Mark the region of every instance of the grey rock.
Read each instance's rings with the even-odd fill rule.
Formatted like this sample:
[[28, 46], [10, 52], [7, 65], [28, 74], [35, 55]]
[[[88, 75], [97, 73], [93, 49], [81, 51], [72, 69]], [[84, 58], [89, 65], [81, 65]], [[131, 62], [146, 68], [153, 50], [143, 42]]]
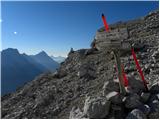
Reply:
[[108, 93], [113, 91], [118, 92], [120, 91], [119, 84], [118, 82], [108, 81], [104, 83], [103, 90], [103, 94], [104, 96], [108, 94]]
[[116, 105], [118, 104], [111, 104], [111, 108], [109, 116], [114, 116], [112, 117], [116, 119], [120, 119], [124, 118], [125, 115], [126, 117], [124, 110], [124, 106], [122, 104]]
[[155, 111], [157, 112], [153, 112], [148, 115], [148, 118], [151, 119], [159, 119], [159, 111]]
[[145, 114], [140, 110], [139, 109], [135, 109], [131, 111], [126, 118], [127, 119], [146, 119], [147, 118]]
[[159, 55], [159, 52], [158, 51], [154, 51], [154, 54], [153, 52], [152, 57], [154, 57], [158, 59]]
[[133, 109], [138, 107], [139, 106], [143, 104], [140, 102], [140, 98], [137, 94], [133, 94], [129, 96], [128, 96], [125, 101], [125, 107], [129, 109]]
[[63, 70], [59, 70], [57, 76], [58, 78], [62, 78], [66, 76], [67, 75], [67, 71]]
[[106, 95], [107, 100], [111, 101], [111, 103], [117, 104], [121, 104], [122, 102], [122, 95], [121, 95], [118, 93], [114, 91], [109, 93]]
[[151, 110], [151, 112], [155, 112], [159, 111], [159, 101], [155, 99], [155, 100], [152, 101], [147, 104], [150, 106]]
[[85, 64], [81, 66], [77, 74], [79, 77], [80, 78], [84, 77], [85, 78], [95, 78], [96, 76], [95, 70], [94, 70], [90, 64]]
[[145, 90], [145, 88], [142, 82], [143, 81], [138, 80], [133, 76], [128, 76], [128, 82], [130, 87], [134, 93], [140, 93]]
[[152, 85], [150, 89], [150, 93], [154, 94], [158, 94], [159, 92], [159, 83], [156, 83]]
[[151, 110], [149, 106], [146, 104], [144, 105], [142, 105], [138, 106], [138, 109], [142, 111], [143, 111], [144, 114], [147, 115], [149, 114]]
[[143, 103], [145, 103], [149, 100], [150, 94], [151, 93], [146, 93], [142, 92], [141, 95], [141, 99]]
[[110, 107], [110, 101], [105, 100], [107, 99], [102, 98], [98, 97], [100, 98], [92, 98], [88, 97], [85, 101], [84, 110], [84, 115], [85, 113], [88, 117], [89, 118], [103, 118], [108, 115]]
[[94, 48], [92, 48], [87, 50], [86, 49], [85, 55], [89, 55], [92, 54], [96, 51], [98, 50]]

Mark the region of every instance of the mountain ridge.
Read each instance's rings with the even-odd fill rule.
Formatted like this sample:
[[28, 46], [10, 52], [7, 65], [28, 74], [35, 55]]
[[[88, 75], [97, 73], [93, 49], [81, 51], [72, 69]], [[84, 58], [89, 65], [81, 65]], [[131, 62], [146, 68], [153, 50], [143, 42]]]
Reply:
[[[42, 73], [47, 72], [54, 69], [54, 70], [56, 69], [55, 67], [51, 69], [47, 68], [43, 65], [37, 62], [37, 61], [25, 54], [20, 54], [18, 50], [14, 48], [10, 48], [6, 49], [1, 52], [2, 64], [2, 95], [6, 94], [7, 93], [15, 91], [18, 87], [20, 87], [26, 83], [27, 82], [33, 80], [36, 76], [41, 74]], [[46, 54], [44, 57], [47, 56]], [[55, 64], [55, 62], [52, 63]]]
[[46, 52], [42, 51], [41, 52], [35, 55], [31, 55], [31, 57], [39, 63], [43, 65], [43, 66], [52, 71], [54, 71], [56, 70], [54, 69], [59, 67], [59, 63], [58, 63], [52, 59], [52, 58], [48, 56]]

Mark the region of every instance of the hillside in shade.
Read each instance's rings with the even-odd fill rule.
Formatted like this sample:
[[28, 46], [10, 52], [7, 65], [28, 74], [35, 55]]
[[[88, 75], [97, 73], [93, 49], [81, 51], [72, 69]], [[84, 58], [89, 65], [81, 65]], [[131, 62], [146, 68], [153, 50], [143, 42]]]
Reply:
[[[17, 49], [8, 48], [8, 49], [3, 50], [1, 53], [2, 63], [1, 61], [2, 70], [2, 74], [1, 72], [2, 78], [1, 77], [2, 83], [2, 95], [15, 91], [18, 87], [22, 87], [25, 83], [30, 81], [34, 79], [37, 76], [45, 72], [56, 70], [57, 67], [58, 69], [59, 64], [49, 58], [48, 57], [47, 55], [40, 58], [41, 59], [42, 59], [41, 61], [49, 59], [50, 62], [49, 65], [48, 64], [49, 63], [44, 63], [42, 64], [37, 61], [31, 57], [25, 54], [20, 54]], [[49, 67], [51, 68], [45, 67], [48, 65], [48, 67], [52, 62], [52, 66]]]
[[32, 55], [31, 57], [40, 64], [43, 65], [43, 66], [51, 71], [55, 71], [56, 70], [54, 69], [59, 67], [59, 64], [46, 54], [47, 53], [43, 51], [35, 55]]

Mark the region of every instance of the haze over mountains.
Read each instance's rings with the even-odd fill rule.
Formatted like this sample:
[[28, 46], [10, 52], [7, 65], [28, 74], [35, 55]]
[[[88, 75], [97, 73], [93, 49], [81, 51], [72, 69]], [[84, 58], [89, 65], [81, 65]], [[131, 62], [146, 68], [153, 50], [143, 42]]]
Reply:
[[59, 65], [59, 64], [50, 57], [43, 51], [35, 55], [31, 55], [30, 57], [32, 58], [36, 61], [41, 64], [46, 68], [51, 71], [54, 71], [56, 67], [57, 69]]
[[29, 55], [31, 56], [24, 54], [20, 54], [17, 49], [9, 48], [7, 49], [6, 49], [1, 52], [2, 60], [2, 80], [2, 95], [15, 91], [18, 87], [20, 87], [27, 82], [32, 80], [37, 76], [45, 72], [51, 71], [55, 71], [59, 66], [59, 64], [50, 57], [43, 51], [39, 53], [36, 55]]
[[61, 56], [56, 57], [52, 56], [50, 56], [52, 59], [59, 63], [63, 62], [66, 58]]

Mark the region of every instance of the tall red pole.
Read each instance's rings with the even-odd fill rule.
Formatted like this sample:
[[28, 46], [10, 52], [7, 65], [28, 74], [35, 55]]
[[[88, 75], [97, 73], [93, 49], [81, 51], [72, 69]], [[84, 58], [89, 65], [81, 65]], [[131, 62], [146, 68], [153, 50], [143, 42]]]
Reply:
[[124, 80], [124, 84], [126, 88], [128, 85], [128, 80], [126, 75], [124, 71], [124, 66], [122, 64], [122, 72]]
[[142, 71], [140, 66], [136, 57], [136, 55], [134, 51], [134, 48], [132, 48], [132, 53], [134, 60], [136, 64], [136, 66], [140, 75], [146, 90], [148, 91], [147, 83], [145, 79]]

